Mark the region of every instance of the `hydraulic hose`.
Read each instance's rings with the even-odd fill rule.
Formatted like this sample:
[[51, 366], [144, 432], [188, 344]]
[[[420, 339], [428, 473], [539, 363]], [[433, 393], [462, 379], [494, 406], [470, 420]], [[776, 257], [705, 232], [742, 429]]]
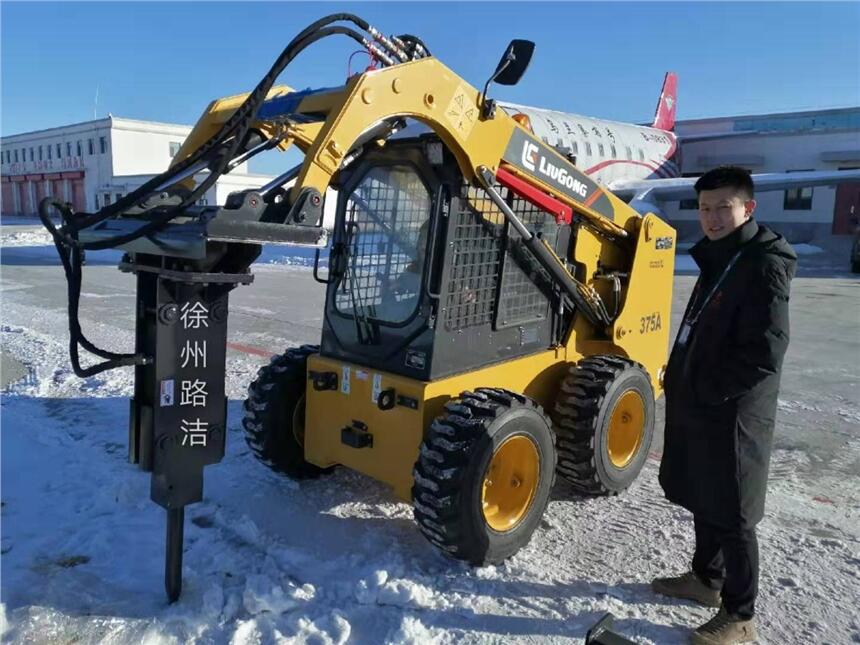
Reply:
[[[141, 365], [148, 362], [148, 358], [134, 354], [120, 354], [100, 349], [85, 337], [81, 328], [78, 315], [82, 277], [83, 252], [79, 246], [65, 246], [56, 235], [54, 241], [63, 267], [67, 281], [69, 329], [69, 350], [73, 371], [77, 376], [85, 378], [113, 368], [131, 365]], [[39, 216], [49, 229], [53, 231], [53, 224], [49, 218], [49, 210], [51, 206], [61, 205], [56, 199], [48, 198], [39, 203]], [[85, 368], [80, 367], [79, 346], [107, 361]]]

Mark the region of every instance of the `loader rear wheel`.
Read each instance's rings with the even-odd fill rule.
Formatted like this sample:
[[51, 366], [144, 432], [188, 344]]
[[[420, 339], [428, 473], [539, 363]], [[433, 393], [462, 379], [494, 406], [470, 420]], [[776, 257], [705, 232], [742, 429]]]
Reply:
[[453, 557], [478, 565], [498, 563], [513, 555], [528, 543], [546, 508], [555, 476], [556, 455], [551, 422], [540, 406], [526, 396], [495, 388], [479, 388], [447, 403], [443, 414], [434, 420], [425, 437], [414, 472], [413, 501], [415, 518], [423, 534], [435, 545]]
[[571, 368], [562, 383], [552, 416], [557, 437], [558, 457], [558, 474], [580, 492], [593, 495], [617, 494], [630, 486], [638, 475], [647, 458], [654, 430], [655, 407], [653, 390], [647, 373], [640, 365], [619, 356], [588, 356]]
[[306, 368], [308, 357], [320, 351], [317, 346], [305, 345], [297, 348], [291, 348], [285, 354], [273, 358], [270, 364], [261, 368], [256, 379], [251, 383], [244, 407], [245, 415], [243, 421], [246, 442], [258, 459], [271, 469], [295, 479], [305, 479], [317, 477], [326, 470], [309, 463], [304, 459], [305, 396], [307, 379]]

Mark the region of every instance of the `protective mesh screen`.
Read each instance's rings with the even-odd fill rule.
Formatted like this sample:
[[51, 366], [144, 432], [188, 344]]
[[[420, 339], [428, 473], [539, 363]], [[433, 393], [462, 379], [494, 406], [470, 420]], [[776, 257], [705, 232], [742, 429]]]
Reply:
[[348, 198], [345, 217], [346, 239], [349, 261], [335, 296], [335, 306], [342, 313], [393, 323], [403, 322], [411, 316], [418, 305], [425, 260], [431, 203], [429, 193], [416, 173], [408, 166], [375, 167], [360, 182]]
[[493, 319], [501, 252], [501, 243], [504, 227], [504, 216], [482, 189], [465, 184], [461, 191], [460, 208], [451, 213], [452, 221], [449, 229], [453, 234], [449, 250], [451, 254], [451, 267], [445, 306], [445, 330], [455, 330], [490, 323]]
[[[500, 328], [543, 319], [549, 314], [548, 300], [545, 294], [537, 285], [542, 285], [545, 291], [552, 280], [522, 244], [522, 238], [513, 227], [508, 227], [500, 297], [496, 326]], [[507, 201], [518, 217], [533, 234], [541, 236], [557, 253], [558, 227], [555, 218], [524, 200], [514, 195]]]
[[[488, 324], [495, 320], [497, 328], [542, 319], [548, 315], [548, 298], [534, 283], [549, 285], [549, 277], [522, 245], [520, 236], [508, 226], [504, 217], [483, 189], [465, 184], [461, 191], [460, 209], [452, 212], [451, 230], [453, 234], [449, 248], [451, 255], [451, 267], [445, 304], [444, 319], [445, 329], [450, 331]], [[520, 219], [532, 232], [541, 234], [554, 249], [557, 243], [558, 228], [553, 217], [510, 192], [506, 187], [494, 186]]]

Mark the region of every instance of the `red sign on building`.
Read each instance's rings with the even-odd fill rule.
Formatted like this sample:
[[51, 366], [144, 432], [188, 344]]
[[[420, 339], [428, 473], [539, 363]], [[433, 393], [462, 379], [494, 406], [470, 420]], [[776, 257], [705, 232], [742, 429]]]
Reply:
[[23, 174], [36, 172], [72, 170], [80, 170], [84, 169], [83, 157], [66, 157], [60, 159], [13, 163], [9, 165], [9, 170], [8, 174], [12, 175], [17, 174]]

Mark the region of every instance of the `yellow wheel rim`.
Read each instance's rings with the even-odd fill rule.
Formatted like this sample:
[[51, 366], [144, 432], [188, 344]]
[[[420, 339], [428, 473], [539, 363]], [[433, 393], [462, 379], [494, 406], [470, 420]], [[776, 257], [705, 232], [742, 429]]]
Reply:
[[640, 394], [634, 390], [629, 390], [618, 399], [610, 415], [607, 443], [610, 460], [615, 467], [624, 468], [630, 463], [640, 446], [644, 430], [645, 418], [645, 403]]
[[294, 437], [298, 444], [303, 447], [304, 443], [305, 427], [305, 411], [306, 395], [302, 394], [293, 411], [291, 429]]
[[499, 532], [510, 531], [518, 525], [529, 509], [537, 491], [540, 474], [540, 460], [536, 444], [526, 435], [516, 435], [505, 440], [495, 452], [485, 473], [482, 492], [482, 507], [485, 520], [492, 529]]

